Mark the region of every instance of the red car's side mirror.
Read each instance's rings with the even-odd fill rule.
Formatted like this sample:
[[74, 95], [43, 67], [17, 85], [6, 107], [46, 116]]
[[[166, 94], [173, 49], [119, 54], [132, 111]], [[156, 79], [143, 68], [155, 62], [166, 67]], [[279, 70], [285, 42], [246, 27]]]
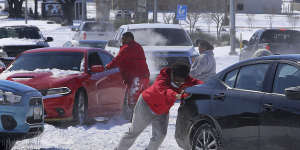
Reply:
[[93, 65], [91, 68], [91, 72], [93, 73], [102, 72], [106, 69], [101, 65]]
[[0, 67], [0, 73], [2, 73], [5, 69], [5, 67]]

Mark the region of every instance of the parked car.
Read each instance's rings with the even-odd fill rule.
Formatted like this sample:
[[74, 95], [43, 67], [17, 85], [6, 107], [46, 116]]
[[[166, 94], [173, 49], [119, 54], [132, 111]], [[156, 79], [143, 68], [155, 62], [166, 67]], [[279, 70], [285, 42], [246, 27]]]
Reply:
[[26, 51], [19, 56], [4, 72], [0, 74], [0, 78], [19, 82], [35, 88], [43, 94], [46, 117], [45, 122], [60, 121], [76, 121], [76, 123], [83, 124], [91, 119], [105, 119], [117, 113], [121, 112], [123, 105], [123, 101], [125, 93], [125, 87], [123, 84], [121, 75], [118, 69], [113, 69], [104, 71], [101, 66], [110, 62], [114, 57], [104, 50], [93, 48], [43, 48]]
[[107, 41], [105, 40], [78, 40], [80, 41], [74, 40], [70, 40], [72, 41], [68, 41], [63, 44], [63, 47], [86, 47], [99, 48], [104, 49], [107, 43]]
[[279, 29], [261, 29], [257, 31], [251, 36], [251, 37], [249, 41], [245, 40], [243, 42], [244, 46], [240, 54], [240, 60], [244, 60], [252, 57], [255, 52], [260, 49], [265, 49], [270, 51], [271, 53], [276, 54], [299, 54], [300, 52], [300, 47], [299, 49], [300, 43], [300, 31], [295, 30]]
[[31, 26], [23, 25], [17, 25], [15, 26], [4, 26], [0, 27], [0, 60], [7, 66], [12, 62], [17, 55], [24, 51], [35, 48], [49, 47], [48, 41], [49, 42], [53, 41], [53, 37], [44, 37], [38, 27], [30, 25]]
[[187, 149], [246, 150], [280, 150], [284, 149], [295, 150], [299, 149], [300, 145], [300, 136], [299, 138], [300, 129], [300, 55], [295, 54], [293, 55], [275, 55], [251, 59], [235, 64], [220, 72], [204, 84], [191, 87], [184, 91], [189, 94], [187, 99], [183, 100], [178, 110], [178, 115], [176, 125], [176, 140], [180, 147]]
[[0, 150], [8, 150], [12, 148], [17, 140], [21, 140], [35, 137], [39, 135], [43, 132], [44, 128], [44, 116], [43, 101], [42, 96], [39, 91], [35, 89], [25, 85], [16, 82], [4, 80], [0, 80], [0, 114], [1, 118], [0, 125]]
[[75, 29], [76, 31], [72, 39], [75, 40], [107, 40], [111, 39], [114, 31], [114, 25], [108, 22], [103, 22], [89, 21], [85, 21], [80, 24], [79, 28]]
[[106, 45], [105, 49], [115, 56], [117, 55], [120, 49], [122, 34], [126, 32], [132, 32], [134, 36], [136, 41], [142, 46], [145, 52], [146, 57], [148, 66], [150, 70], [151, 77], [153, 80], [159, 72], [161, 68], [172, 65], [176, 61], [186, 62], [188, 64], [192, 64], [192, 57], [195, 57], [199, 55], [199, 52], [194, 49], [193, 43], [190, 38], [188, 34], [180, 25], [170, 24], [129, 24], [127, 25], [122, 25], [116, 32], [113, 38], [113, 40], [109, 40], [107, 45]]

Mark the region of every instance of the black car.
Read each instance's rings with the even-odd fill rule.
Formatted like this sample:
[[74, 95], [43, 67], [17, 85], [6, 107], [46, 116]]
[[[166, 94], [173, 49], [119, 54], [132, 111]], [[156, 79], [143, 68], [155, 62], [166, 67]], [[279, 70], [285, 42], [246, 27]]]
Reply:
[[[16, 25], [14, 26], [4, 26], [0, 27], [0, 59], [7, 65], [14, 59], [12, 59], [22, 52], [27, 50], [36, 48], [49, 47], [48, 41], [49, 42], [53, 41], [53, 37], [44, 37], [42, 34], [40, 30], [37, 26], [29, 25]], [[7, 58], [8, 56], [8, 59], [4, 59]]]
[[175, 137], [179, 146], [185, 149], [218, 150], [296, 150], [300, 148], [300, 54], [294, 54], [292, 55], [276, 55], [251, 59], [235, 64], [220, 72], [209, 80], [204, 84], [191, 87], [184, 91], [190, 95], [181, 102], [178, 112]]
[[279, 29], [261, 29], [257, 31], [251, 36], [250, 41], [244, 40], [243, 43], [244, 46], [240, 54], [240, 60], [244, 60], [252, 57], [255, 52], [260, 49], [270, 50], [269, 51], [274, 54], [300, 54], [300, 31], [295, 30]]

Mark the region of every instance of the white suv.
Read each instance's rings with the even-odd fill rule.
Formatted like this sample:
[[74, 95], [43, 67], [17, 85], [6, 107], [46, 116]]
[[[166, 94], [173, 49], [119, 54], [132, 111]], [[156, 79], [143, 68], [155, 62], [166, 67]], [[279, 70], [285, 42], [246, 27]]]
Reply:
[[123, 33], [128, 32], [132, 32], [136, 41], [142, 46], [145, 52], [148, 66], [149, 66], [150, 72], [152, 76], [158, 74], [159, 70], [163, 67], [170, 65], [175, 62], [179, 61], [184, 62], [191, 64], [192, 63], [191, 58], [199, 55], [198, 51], [194, 49], [193, 43], [188, 34], [180, 25], [174, 24], [129, 24], [127, 25], [123, 25], [118, 29], [113, 37], [113, 40], [110, 40], [106, 46], [105, 49], [115, 56], [117, 55], [120, 47], [121, 39]]

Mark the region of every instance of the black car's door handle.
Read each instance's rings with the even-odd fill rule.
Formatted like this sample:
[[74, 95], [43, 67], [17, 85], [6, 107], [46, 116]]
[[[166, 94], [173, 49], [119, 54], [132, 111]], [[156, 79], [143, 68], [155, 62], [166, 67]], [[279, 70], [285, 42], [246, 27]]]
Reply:
[[265, 103], [267, 104], [263, 104], [263, 106], [264, 110], [268, 111], [272, 111], [272, 107], [273, 107], [272, 103]]
[[214, 95], [213, 99], [216, 100], [220, 100], [224, 101], [225, 97], [225, 94], [223, 93], [218, 93]]

